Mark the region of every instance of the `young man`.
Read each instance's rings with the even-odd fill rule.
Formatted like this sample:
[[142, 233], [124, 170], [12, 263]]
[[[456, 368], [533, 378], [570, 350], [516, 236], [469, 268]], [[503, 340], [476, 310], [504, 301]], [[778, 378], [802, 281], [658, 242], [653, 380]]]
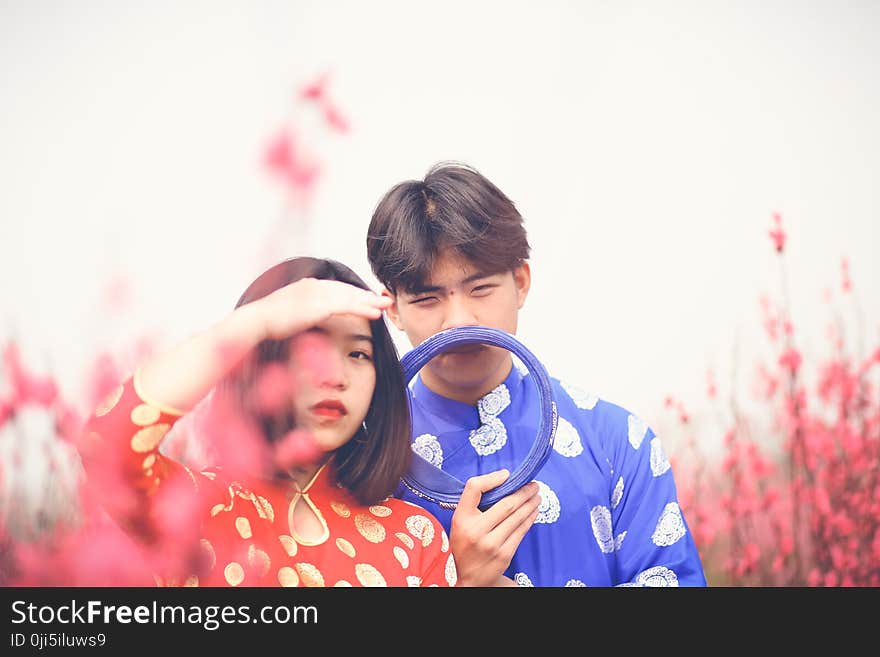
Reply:
[[[699, 555], [678, 504], [673, 474], [658, 439], [644, 422], [622, 408], [555, 379], [551, 380], [559, 418], [552, 454], [534, 481], [481, 512], [477, 507], [482, 493], [499, 485], [520, 464], [535, 440], [539, 418], [538, 394], [527, 373], [514, 366], [510, 352], [483, 344], [450, 350], [429, 362], [409, 386], [413, 413], [413, 450], [467, 484], [454, 513], [400, 488], [398, 495], [427, 507], [447, 528], [458, 567], [460, 584], [540, 586], [707, 585]], [[527, 298], [531, 280], [529, 248], [523, 221], [511, 200], [475, 169], [459, 164], [441, 164], [431, 169], [423, 181], [405, 181], [388, 190], [374, 212], [366, 240], [371, 268], [393, 301], [386, 314], [415, 347], [440, 330], [478, 324], [516, 333], [518, 313]]]

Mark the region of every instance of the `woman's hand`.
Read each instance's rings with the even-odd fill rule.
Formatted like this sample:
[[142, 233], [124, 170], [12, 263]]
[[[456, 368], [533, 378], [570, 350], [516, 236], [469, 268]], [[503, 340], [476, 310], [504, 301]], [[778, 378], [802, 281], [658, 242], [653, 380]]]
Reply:
[[285, 339], [309, 328], [335, 314], [352, 314], [371, 319], [380, 318], [383, 309], [391, 305], [391, 300], [350, 284], [337, 281], [304, 278], [289, 284], [261, 298], [239, 307], [208, 329], [193, 336], [145, 364], [140, 371], [140, 392], [165, 405], [187, 412], [243, 358], [264, 339]]
[[378, 319], [384, 309], [391, 305], [391, 299], [340, 281], [304, 278], [289, 284], [241, 308], [250, 307], [258, 321], [262, 322], [262, 339], [284, 339], [309, 328], [333, 315], [350, 314], [371, 320]]

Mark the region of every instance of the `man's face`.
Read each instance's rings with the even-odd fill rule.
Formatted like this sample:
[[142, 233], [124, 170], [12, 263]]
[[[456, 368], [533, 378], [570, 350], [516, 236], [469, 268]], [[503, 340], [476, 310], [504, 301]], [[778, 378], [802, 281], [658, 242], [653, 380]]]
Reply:
[[[417, 346], [437, 332], [451, 328], [476, 325], [499, 329], [515, 335], [519, 308], [523, 307], [530, 285], [530, 269], [527, 262], [512, 271], [490, 274], [482, 271], [466, 258], [446, 252], [436, 259], [431, 273], [419, 290], [400, 290], [393, 297], [394, 303], [388, 310], [388, 316], [397, 328], [404, 331], [413, 346]], [[468, 403], [474, 403], [504, 380], [512, 365], [509, 352], [501, 348], [482, 345], [467, 345], [445, 352], [432, 359], [422, 371], [422, 379], [429, 388], [441, 395]]]

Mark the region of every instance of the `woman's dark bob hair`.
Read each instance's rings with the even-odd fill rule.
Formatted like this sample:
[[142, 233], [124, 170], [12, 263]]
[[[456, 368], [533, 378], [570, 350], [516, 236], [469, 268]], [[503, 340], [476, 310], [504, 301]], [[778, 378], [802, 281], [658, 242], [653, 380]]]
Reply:
[[[370, 320], [373, 345], [373, 361], [376, 373], [376, 385], [365, 420], [366, 432], [362, 427], [347, 443], [336, 450], [332, 463], [335, 479], [363, 505], [376, 504], [393, 493], [410, 462], [412, 452], [410, 445], [411, 421], [405, 380], [397, 351], [384, 319]], [[223, 383], [222, 387], [251, 419], [256, 421], [269, 444], [277, 442], [296, 426], [290, 407], [270, 416], [257, 410], [252, 402], [255, 385], [265, 366], [271, 363], [286, 363], [288, 359], [290, 338], [282, 340], [263, 340]], [[236, 304], [236, 308], [266, 296], [274, 291], [303, 278], [311, 278], [340, 281], [367, 290], [371, 288], [349, 267], [333, 260], [308, 257], [297, 257], [280, 262], [267, 270], [249, 285]]]

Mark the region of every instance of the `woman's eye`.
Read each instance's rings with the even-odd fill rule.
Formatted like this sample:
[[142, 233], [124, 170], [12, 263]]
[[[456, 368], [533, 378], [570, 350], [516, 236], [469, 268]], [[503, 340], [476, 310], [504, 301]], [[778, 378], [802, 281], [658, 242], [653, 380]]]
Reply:
[[350, 356], [356, 359], [372, 360], [371, 355], [366, 352], [362, 351], [354, 351], [350, 353]]

